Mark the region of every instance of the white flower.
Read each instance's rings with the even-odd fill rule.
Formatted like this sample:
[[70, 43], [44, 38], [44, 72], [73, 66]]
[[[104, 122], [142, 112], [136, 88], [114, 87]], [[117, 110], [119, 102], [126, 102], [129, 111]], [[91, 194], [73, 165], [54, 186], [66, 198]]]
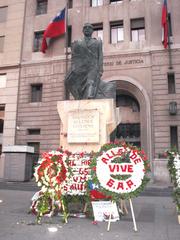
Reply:
[[43, 183], [39, 182], [37, 183], [38, 187], [42, 186], [42, 184]]
[[34, 201], [35, 201], [39, 198], [40, 194], [40, 191], [39, 191], [37, 192], [33, 195], [33, 196], [31, 200]]
[[48, 188], [44, 186], [42, 186], [41, 190], [42, 192], [46, 192]]

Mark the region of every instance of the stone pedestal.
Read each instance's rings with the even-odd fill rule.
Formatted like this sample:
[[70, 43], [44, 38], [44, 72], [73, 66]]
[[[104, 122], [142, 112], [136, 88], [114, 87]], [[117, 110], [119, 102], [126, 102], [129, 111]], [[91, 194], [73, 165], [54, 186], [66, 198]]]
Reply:
[[109, 136], [117, 126], [117, 122], [121, 121], [117, 117], [119, 113], [117, 115], [117, 110], [113, 99], [94, 99], [92, 100], [78, 100], [62, 101], [58, 102], [57, 106], [59, 115], [61, 120], [60, 133], [60, 144], [63, 148], [73, 152], [85, 151], [87, 152], [94, 151], [98, 151], [102, 145], [106, 143], [110, 140]]
[[166, 184], [169, 185], [171, 184], [170, 178], [167, 166], [168, 160], [169, 159], [154, 159], [153, 163], [154, 177], [154, 181], [157, 182], [161, 182]]
[[3, 148], [4, 162], [5, 163], [4, 170], [4, 179], [7, 181], [29, 181], [32, 177], [32, 168], [33, 158], [34, 148], [29, 146], [13, 145], [15, 146], [8, 146]]

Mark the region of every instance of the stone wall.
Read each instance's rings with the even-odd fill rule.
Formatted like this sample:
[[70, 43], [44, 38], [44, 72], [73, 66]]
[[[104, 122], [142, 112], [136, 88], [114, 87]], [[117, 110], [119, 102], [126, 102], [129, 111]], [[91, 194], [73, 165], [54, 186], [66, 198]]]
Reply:
[[[152, 57], [153, 57], [152, 75], [152, 95], [153, 103], [152, 101], [153, 113], [153, 121], [154, 129], [153, 133], [155, 150], [155, 158], [157, 158], [159, 153], [163, 153], [165, 150], [170, 149], [170, 126], [178, 126], [178, 136], [180, 132], [180, 111], [179, 113], [180, 100], [179, 96], [180, 92], [180, 71], [179, 67], [180, 61], [180, 52], [178, 49], [176, 52], [172, 50], [172, 57], [173, 69], [169, 70], [168, 53], [166, 50], [164, 53], [154, 53]], [[168, 94], [168, 84], [167, 73], [170, 72], [174, 72], [175, 76], [175, 84], [176, 92], [172, 94]], [[177, 103], [177, 115], [169, 115], [169, 102], [176, 101]]]
[[[64, 99], [64, 67], [65, 61], [60, 62], [49, 62], [42, 64], [35, 64], [25, 65], [22, 67], [20, 87], [20, 94], [18, 108], [18, 112], [17, 125], [19, 126], [19, 130], [17, 132], [17, 144], [27, 144], [27, 142], [41, 142], [41, 151], [59, 148], [60, 121], [59, 116], [57, 110], [57, 101], [60, 101]], [[42, 102], [31, 102], [31, 85], [36, 83], [42, 83], [43, 87]], [[41, 135], [28, 135], [27, 129], [34, 129], [37, 128], [41, 129]]]

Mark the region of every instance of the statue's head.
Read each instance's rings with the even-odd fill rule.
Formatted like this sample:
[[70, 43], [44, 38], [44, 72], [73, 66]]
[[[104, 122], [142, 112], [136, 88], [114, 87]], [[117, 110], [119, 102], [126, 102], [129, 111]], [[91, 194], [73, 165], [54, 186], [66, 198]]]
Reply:
[[85, 23], [83, 27], [83, 32], [86, 37], [87, 35], [87, 37], [92, 35], [93, 31], [93, 25], [89, 23]]

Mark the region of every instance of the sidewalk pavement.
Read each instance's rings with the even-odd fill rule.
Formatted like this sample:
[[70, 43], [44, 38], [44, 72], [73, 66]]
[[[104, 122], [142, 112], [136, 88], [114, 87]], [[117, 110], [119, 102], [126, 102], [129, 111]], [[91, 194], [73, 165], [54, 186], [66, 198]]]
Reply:
[[[35, 216], [28, 213], [31, 198], [37, 189], [33, 182], [23, 183], [8, 183], [0, 182], [0, 240], [38, 240], [42, 239], [44, 240], [48, 239], [68, 240], [72, 239], [89, 240], [153, 240], [180, 240], [180, 226], [177, 220], [177, 215], [171, 195], [171, 188], [159, 185], [159, 186], [151, 184], [143, 194], [133, 200], [134, 211], [136, 220], [138, 232], [134, 232], [132, 219], [130, 210], [128, 216], [123, 216], [121, 220], [111, 224], [111, 228], [109, 232], [107, 232], [107, 222], [100, 222], [96, 225], [92, 224], [92, 220], [84, 218], [69, 218], [68, 224], [63, 224], [60, 217], [56, 216], [51, 219], [46, 217], [43, 220], [41, 225], [35, 225]], [[51, 228], [55, 227], [56, 232], [50, 232]], [[129, 204], [127, 201], [127, 205], [129, 208]]]

